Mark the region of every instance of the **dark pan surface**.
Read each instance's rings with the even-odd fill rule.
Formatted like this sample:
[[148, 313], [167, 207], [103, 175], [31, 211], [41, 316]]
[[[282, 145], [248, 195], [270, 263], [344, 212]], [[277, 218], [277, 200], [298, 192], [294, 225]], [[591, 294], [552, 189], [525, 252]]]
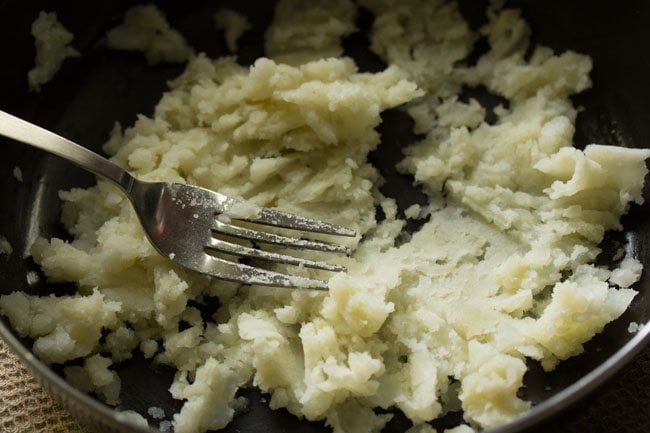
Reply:
[[[93, 149], [99, 150], [116, 120], [130, 126], [138, 113], [150, 114], [168, 81], [184, 69], [180, 65], [147, 66], [141, 55], [107, 51], [101, 41], [106, 30], [117, 23], [130, 1], [96, 2], [13, 1], [0, 1], [0, 47], [4, 57], [0, 71], [0, 108], [34, 122]], [[578, 118], [575, 140], [579, 148], [591, 142], [639, 147], [650, 147], [650, 61], [646, 55], [650, 32], [650, 3], [643, 0], [625, 2], [619, 6], [610, 2], [517, 0], [509, 5], [521, 7], [532, 26], [535, 41], [562, 51], [570, 48], [594, 57], [594, 88], [575, 98], [576, 104], [585, 107]], [[519, 430], [556, 414], [550, 421], [529, 431], [588, 431], [608, 431], [616, 424], [625, 431], [646, 432], [650, 426], [650, 362], [647, 354], [636, 358], [631, 367], [584, 403], [557, 417], [557, 413], [604, 381], [646, 345], [649, 329], [635, 336], [626, 331], [630, 322], [646, 323], [650, 318], [650, 276], [646, 272], [636, 287], [640, 292], [629, 311], [586, 346], [586, 353], [565, 362], [550, 374], [543, 374], [539, 366], [532, 365], [522, 394], [540, 406], [516, 423], [498, 430], [504, 433]], [[0, 295], [21, 289], [31, 293], [70, 293], [74, 287], [40, 283], [28, 287], [25, 276], [29, 271], [41, 272], [30, 259], [23, 259], [25, 248], [36, 235], [66, 237], [59, 223], [58, 190], [93, 184], [92, 176], [59, 159], [2, 138], [0, 166], [0, 234], [6, 237], [14, 248], [12, 257], [0, 256]], [[255, 31], [245, 34], [238, 60], [245, 65], [262, 55], [263, 29], [271, 18], [272, 3], [252, 0], [216, 2], [160, 2], [172, 25], [181, 31], [195, 48], [212, 56], [227, 54], [223, 37], [213, 28], [212, 15], [222, 4], [241, 11], [254, 23]], [[75, 34], [74, 44], [84, 56], [67, 61], [57, 76], [39, 94], [27, 93], [26, 74], [33, 64], [34, 50], [29, 28], [41, 9], [58, 12], [60, 20]], [[181, 408], [166, 392], [174, 372], [164, 367], [155, 367], [137, 356], [116, 368], [122, 377], [122, 407], [144, 413], [149, 406], [160, 406], [169, 414]], [[398, 175], [392, 166], [400, 157], [400, 148], [414, 141], [409, 119], [396, 110], [384, 114], [382, 147], [371, 156], [388, 180], [383, 192], [397, 199], [401, 209], [425, 199], [407, 177]], [[322, 424], [300, 421], [283, 410], [271, 411], [260, 400], [261, 396], [253, 391], [244, 392], [252, 404], [224, 430], [231, 432], [329, 432]], [[620, 244], [650, 267], [649, 204], [636, 207], [622, 220], [626, 230], [610, 234], [603, 244], [603, 264]], [[106, 407], [71, 390], [54, 376], [50, 385], [56, 393], [65, 390], [69, 404], [94, 419], [108, 418]], [[363, 70], [379, 70], [384, 64], [368, 50], [365, 33], [351, 35], [344, 44], [348, 54], [356, 58]], [[474, 27], [484, 22], [485, 2], [470, 0], [461, 2], [461, 10]], [[403, 432], [411, 424], [399, 414], [388, 425], [386, 432]], [[460, 418], [457, 413], [433, 424], [438, 428], [449, 427]], [[472, 96], [487, 104], [497, 101], [493, 96], [472, 89]], [[9, 337], [8, 342], [22, 352], [32, 343]], [[372, 16], [363, 12], [358, 19], [361, 29], [371, 26]], [[647, 390], [641, 396], [623, 392], [625, 382], [632, 382], [632, 389]], [[11, 174], [14, 166], [21, 167], [25, 181], [18, 184]], [[4, 319], [0, 319], [0, 334], [8, 333]], [[41, 363], [34, 361], [33, 368], [47, 370]]]

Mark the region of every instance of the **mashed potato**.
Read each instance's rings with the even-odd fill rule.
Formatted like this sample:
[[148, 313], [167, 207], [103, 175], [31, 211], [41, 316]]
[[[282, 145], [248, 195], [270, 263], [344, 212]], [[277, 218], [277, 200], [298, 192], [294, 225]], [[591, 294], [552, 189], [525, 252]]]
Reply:
[[284, 0], [277, 3], [274, 19], [266, 33], [265, 47], [267, 55], [285, 63], [298, 64], [329, 57], [337, 57], [342, 55], [341, 39], [355, 31], [356, 6], [349, 0], [338, 0], [310, 2], [302, 0]]
[[107, 46], [112, 49], [130, 51], [141, 51], [150, 65], [162, 62], [183, 62], [193, 55], [193, 51], [179, 32], [171, 28], [164, 16], [154, 5], [140, 5], [131, 7], [125, 14], [123, 23], [109, 31], [106, 36], [107, 40]]
[[246, 31], [250, 30], [251, 26], [246, 17], [231, 9], [221, 9], [215, 16], [215, 25], [218, 29], [223, 30], [225, 37], [226, 45], [231, 52], [237, 52], [237, 43], [239, 39]]
[[28, 82], [30, 90], [38, 92], [43, 84], [49, 82], [59, 69], [66, 58], [80, 56], [79, 52], [70, 45], [74, 37], [58, 20], [56, 13], [40, 11], [39, 15], [32, 25], [32, 34], [35, 40], [36, 55], [34, 68], [28, 72]]
[[4, 255], [9, 256], [13, 253], [13, 248], [6, 238], [5, 237], [0, 235], [0, 255]]
[[[170, 393], [185, 404], [173, 420], [176, 433], [192, 433], [225, 427], [241, 403], [235, 396], [240, 387], [253, 386], [270, 395], [269, 405], [311, 420], [323, 420], [337, 433], [378, 433], [393, 415], [376, 409], [399, 408], [413, 423], [412, 432], [434, 432], [426, 422], [462, 408], [466, 423], [448, 431], [457, 433], [502, 425], [524, 413], [531, 404], [519, 398], [528, 359], [539, 360], [548, 371], [561, 361], [582, 352], [583, 344], [624, 312], [637, 292], [629, 288], [640, 276], [641, 264], [630, 256], [615, 270], [594, 266], [605, 230], [620, 229], [620, 218], [634, 201], [639, 204], [650, 151], [592, 144], [582, 150], [572, 147], [576, 110], [568, 97], [589, 87], [590, 58], [570, 51], [558, 56], [543, 46], [525, 58], [530, 30], [517, 11], [489, 9], [489, 23], [477, 34], [468, 27], [453, 2], [413, 0], [405, 2], [362, 1], [376, 16], [370, 46], [391, 65], [380, 73], [360, 73], [352, 59], [342, 57], [341, 39], [354, 30], [355, 7], [350, 1], [316, 2], [281, 0], [267, 34], [267, 55], [246, 69], [230, 58], [212, 59], [197, 55], [161, 98], [152, 117], [141, 116], [131, 128], [115, 130], [105, 148], [114, 161], [142, 179], [187, 182], [249, 199], [251, 207], [270, 206], [356, 228], [364, 238], [349, 241], [356, 249], [352, 257], [327, 257], [345, 264], [349, 272], [333, 275], [303, 268], [291, 271], [329, 279], [329, 292], [239, 286], [190, 273], [157, 254], [148, 243], [129, 202], [113, 186], [101, 181], [95, 187], [62, 192], [63, 222], [75, 241], [38, 239], [31, 254], [51, 281], [73, 281], [80, 287], [77, 295], [40, 297], [16, 293], [0, 298], [0, 309], [20, 335], [34, 338], [34, 352], [48, 363], [84, 358], [83, 364], [64, 369], [70, 381], [114, 404], [118, 399], [119, 379], [109, 368], [137, 351], [178, 369]], [[382, 110], [404, 105], [424, 139], [408, 148], [399, 169], [413, 176], [429, 195], [429, 220], [407, 242], [395, 243], [406, 222], [397, 218], [395, 202], [378, 191], [382, 177], [366, 158], [381, 140], [376, 130]], [[461, 87], [479, 85], [509, 100], [492, 125], [485, 122], [486, 110], [476, 100], [460, 101]], [[472, 67], [462, 63], [479, 36], [486, 37], [492, 49]], [[223, 304], [209, 321], [187, 302], [203, 302], [206, 296], [217, 296]], [[422, 215], [421, 207], [408, 210], [411, 219]], [[378, 205], [387, 217], [379, 223], [375, 216]]]

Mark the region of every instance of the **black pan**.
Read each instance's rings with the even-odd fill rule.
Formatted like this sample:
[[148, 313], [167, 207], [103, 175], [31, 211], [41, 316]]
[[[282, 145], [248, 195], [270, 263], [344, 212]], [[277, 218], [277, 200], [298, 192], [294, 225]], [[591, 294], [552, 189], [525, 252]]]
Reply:
[[[102, 39], [107, 29], [117, 24], [130, 1], [74, 2], [0, 0], [0, 52], [3, 56], [0, 72], [0, 108], [43, 126], [98, 151], [116, 120], [130, 126], [138, 113], [150, 114], [169, 80], [181, 72], [184, 66], [172, 65], [147, 66], [141, 55], [106, 51]], [[533, 29], [535, 41], [560, 50], [573, 49], [594, 57], [593, 88], [575, 98], [576, 105], [584, 107], [578, 118], [575, 140], [578, 148], [592, 142], [633, 147], [650, 147], [650, 63], [648, 56], [650, 37], [650, 3], [643, 0], [612, 2], [581, 0], [516, 1], [509, 4], [522, 8]], [[639, 292], [630, 309], [618, 321], [607, 326], [604, 332], [586, 345], [586, 352], [561, 364], [555, 371], [545, 375], [537, 364], [531, 364], [521, 393], [536, 404], [523, 418], [493, 431], [501, 433], [520, 431], [543, 432], [613, 431], [650, 432], [650, 355], [643, 350], [650, 337], [650, 326], [634, 336], [627, 331], [629, 322], [647, 323], [650, 318], [650, 278], [647, 271], [635, 287]], [[68, 237], [59, 224], [60, 208], [57, 191], [75, 186], [90, 186], [94, 177], [59, 159], [8, 140], [0, 139], [2, 154], [0, 161], [0, 234], [6, 237], [15, 249], [10, 258], [0, 255], [0, 295], [20, 289], [30, 293], [72, 293], [73, 287], [42, 282], [28, 287], [25, 274], [40, 269], [28, 258], [23, 258], [27, 246], [36, 235]], [[227, 53], [223, 37], [213, 29], [212, 15], [222, 4], [247, 14], [255, 30], [244, 35], [238, 59], [244, 65], [263, 55], [263, 30], [271, 18], [272, 2], [240, 0], [219, 2], [160, 2], [160, 7], [196, 49], [214, 57]], [[60, 20], [75, 34], [74, 44], [83, 54], [80, 59], [67, 60], [60, 73], [37, 94], [27, 92], [26, 76], [33, 63], [34, 49], [29, 27], [40, 9], [58, 12]], [[53, 371], [30, 355], [31, 342], [15, 337], [4, 318], [0, 320], [0, 335], [37, 375], [51, 392], [84, 421], [100, 431], [142, 431], [119, 423], [111, 409], [68, 385]], [[178, 411], [181, 405], [166, 392], [174, 371], [164, 367], [153, 367], [149, 362], [137, 357], [116, 367], [122, 378], [122, 409], [132, 409], [144, 414], [149, 406], [163, 407], [168, 414]], [[383, 192], [397, 199], [401, 209], [425, 199], [408, 178], [397, 174], [392, 166], [400, 157], [400, 148], [414, 140], [409, 119], [396, 110], [384, 114], [381, 148], [371, 156], [388, 180]], [[258, 392], [245, 390], [242, 394], [250, 398], [250, 407], [224, 430], [231, 432], [329, 432], [322, 424], [300, 421], [283, 410], [271, 411], [262, 404]], [[650, 267], [648, 205], [634, 207], [623, 220], [625, 230], [609, 234], [603, 244], [602, 263], [607, 263], [614, 250], [621, 244]], [[362, 69], [376, 71], [384, 66], [367, 48], [367, 32], [373, 17], [364, 11], [358, 19], [362, 31], [345, 40], [346, 52], [356, 58]], [[460, 3], [462, 12], [474, 28], [485, 22], [485, 1], [469, 0]], [[404, 432], [411, 424], [398, 413], [386, 428], [387, 432]], [[461, 417], [457, 413], [432, 423], [439, 429], [453, 426]], [[495, 98], [476, 90], [467, 91], [488, 105], [498, 102]], [[24, 183], [18, 183], [11, 174], [15, 166], [22, 168]], [[591, 396], [568, 411], [563, 410], [591, 392]], [[591, 391], [607, 382], [596, 394]]]

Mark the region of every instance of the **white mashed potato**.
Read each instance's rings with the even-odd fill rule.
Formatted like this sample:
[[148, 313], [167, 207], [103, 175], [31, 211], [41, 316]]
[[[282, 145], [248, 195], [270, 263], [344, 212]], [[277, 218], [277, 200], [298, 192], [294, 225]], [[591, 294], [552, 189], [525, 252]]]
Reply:
[[341, 39], [355, 31], [356, 8], [350, 0], [336, 0], [311, 2], [302, 0], [278, 1], [273, 22], [267, 30], [265, 46], [267, 55], [279, 61], [290, 64], [298, 64], [329, 57], [338, 57], [342, 55]]
[[[530, 358], [548, 368], [583, 351], [583, 344], [624, 312], [637, 292], [628, 287], [640, 278], [641, 264], [628, 256], [615, 271], [594, 266], [605, 231], [620, 229], [620, 218], [634, 201], [639, 204], [650, 151], [592, 144], [581, 150], [572, 147], [576, 110], [568, 97], [589, 87], [590, 58], [569, 51], [559, 56], [541, 46], [526, 60], [529, 29], [516, 10], [489, 10], [490, 22], [480, 31], [492, 48], [471, 68], [462, 63], [479, 36], [466, 25], [455, 4], [441, 1], [362, 1], [377, 16], [371, 35], [372, 48], [391, 65], [380, 73], [359, 73], [352, 59], [320, 56], [342, 56], [341, 38], [354, 30], [355, 7], [350, 1], [316, 2], [282, 0], [267, 34], [267, 58], [246, 69], [228, 58], [195, 57], [163, 96], [151, 118], [143, 116], [123, 132], [117, 128], [105, 148], [115, 161], [141, 179], [188, 182], [251, 200], [245, 214], [267, 205], [353, 227], [364, 235], [351, 258], [326, 256], [347, 265], [349, 272], [330, 276], [328, 292], [238, 286], [189, 273], [157, 254], [147, 241], [127, 199], [111, 185], [101, 181], [95, 187], [62, 192], [63, 221], [75, 241], [38, 239], [31, 253], [50, 281], [73, 281], [80, 287], [77, 296], [35, 297], [17, 292], [0, 298], [0, 309], [20, 335], [34, 338], [34, 352], [49, 364], [84, 358], [83, 364], [65, 369], [70, 381], [114, 404], [118, 400], [119, 379], [110, 368], [138, 351], [178, 370], [170, 392], [185, 404], [172, 421], [177, 433], [195, 433], [225, 427], [241, 403], [234, 396], [239, 387], [254, 386], [271, 396], [269, 404], [310, 420], [324, 420], [336, 433], [378, 433], [392, 416], [376, 409], [399, 408], [413, 423], [412, 432], [433, 432], [426, 422], [462, 408], [466, 424], [447, 431], [458, 433], [501, 425], [524, 413], [531, 405], [517, 396]], [[430, 220], [404, 244], [394, 245], [406, 221], [397, 219], [395, 202], [379, 193], [380, 174], [366, 159], [381, 139], [375, 130], [382, 111], [405, 103], [423, 139], [409, 148], [399, 167], [428, 191]], [[476, 101], [462, 102], [458, 96], [463, 86], [481, 85], [508, 100], [508, 107], [499, 107], [495, 124], [485, 123], [486, 109]], [[204, 296], [218, 296], [223, 306], [206, 322], [189, 300], [202, 302]], [[298, 272], [327, 279], [325, 272], [298, 268]], [[378, 224], [375, 208], [380, 205], [388, 218]], [[411, 207], [409, 218], [421, 216], [422, 208]], [[179, 332], [180, 320], [191, 326]]]
[[5, 237], [0, 235], [0, 255], [4, 255], [9, 256], [13, 253], [13, 248], [12, 246]]
[[40, 91], [41, 86], [51, 80], [59, 69], [66, 58], [80, 56], [79, 52], [70, 45], [74, 37], [58, 20], [56, 13], [40, 11], [39, 15], [32, 25], [32, 35], [34, 36], [36, 53], [34, 68], [28, 72], [28, 82], [30, 90], [35, 91]]
[[112, 49], [130, 51], [141, 51], [149, 64], [156, 64], [162, 62], [183, 62], [187, 60], [193, 55], [193, 51], [179, 32], [171, 28], [164, 16], [154, 5], [140, 5], [131, 7], [125, 14], [123, 23], [109, 31], [106, 36], [107, 40], [107, 46]]
[[243, 15], [231, 9], [221, 9], [215, 16], [215, 26], [224, 32], [227, 47], [233, 53], [237, 51], [237, 43], [239, 39], [246, 31], [250, 30], [251, 26], [246, 17]]
[[17, 181], [22, 183], [23, 181], [23, 176], [21, 168], [19, 166], [15, 166], [13, 169], [12, 173], [14, 177]]

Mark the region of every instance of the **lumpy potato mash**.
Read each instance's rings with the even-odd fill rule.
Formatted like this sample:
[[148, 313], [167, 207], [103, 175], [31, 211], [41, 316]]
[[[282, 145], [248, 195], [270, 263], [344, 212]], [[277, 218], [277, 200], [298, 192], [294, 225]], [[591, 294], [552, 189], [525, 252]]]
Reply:
[[[414, 423], [413, 431], [434, 431], [426, 422], [461, 409], [466, 423], [446, 432], [465, 432], [502, 425], [525, 412], [531, 404], [518, 397], [528, 359], [538, 360], [546, 370], [583, 350], [583, 344], [624, 312], [636, 294], [630, 286], [640, 278], [641, 264], [629, 256], [614, 270], [594, 265], [605, 230], [621, 229], [620, 218], [634, 201], [639, 204], [650, 151], [591, 144], [581, 150], [572, 146], [577, 111], [569, 97], [589, 87], [590, 58], [570, 51], [560, 54], [539, 46], [527, 57], [530, 31], [517, 10], [489, 8], [487, 25], [474, 32], [453, 3], [439, 0], [361, 1], [376, 17], [370, 36], [371, 47], [389, 66], [380, 73], [362, 73], [341, 47], [341, 39], [355, 31], [356, 6], [348, 0], [314, 2], [281, 0], [266, 35], [267, 56], [250, 67], [239, 66], [233, 58], [210, 59], [200, 54], [190, 60], [185, 72], [172, 82], [151, 117], [141, 116], [131, 128], [116, 127], [104, 150], [139, 179], [187, 182], [245, 198], [256, 206], [270, 206], [355, 228], [364, 237], [349, 241], [356, 250], [351, 258], [326, 256], [347, 266], [349, 272], [333, 275], [303, 268], [290, 271], [329, 279], [329, 292], [239, 286], [187, 272], [157, 254], [147, 241], [130, 204], [114, 186], [102, 181], [92, 188], [62, 191], [63, 223], [75, 240], [38, 239], [31, 251], [50, 281], [72, 281], [80, 287], [76, 296], [31, 296], [18, 292], [0, 298], [0, 307], [19, 335], [34, 338], [34, 353], [50, 364], [83, 359], [64, 369], [69, 381], [112, 404], [119, 402], [120, 379], [110, 368], [140, 350], [145, 357], [178, 369], [170, 393], [184, 405], [172, 420], [176, 433], [194, 433], [223, 428], [243, 402], [235, 396], [238, 388], [254, 386], [270, 396], [269, 404], [310, 420], [325, 420], [335, 433], [378, 433], [393, 415], [377, 409], [398, 408]], [[398, 168], [423, 188], [431, 199], [426, 207], [413, 206], [405, 213], [411, 218], [429, 217], [418, 232], [396, 244], [406, 222], [398, 217], [396, 202], [378, 191], [383, 177], [366, 158], [381, 142], [376, 130], [382, 110], [400, 106], [413, 118], [420, 141], [407, 148]], [[460, 99], [463, 88], [480, 86], [508, 101], [494, 110], [496, 121], [486, 122], [487, 109], [474, 99]], [[472, 66], [464, 61], [480, 36], [487, 39], [490, 50]], [[222, 304], [210, 320], [204, 320], [194, 303], [211, 302], [217, 296]], [[380, 206], [386, 218], [377, 221], [376, 207]]]
[[36, 54], [34, 67], [28, 73], [28, 83], [30, 91], [39, 92], [42, 86], [51, 80], [60, 68], [66, 58], [77, 57], [80, 55], [78, 51], [70, 45], [73, 39], [73, 34], [66, 29], [59, 21], [56, 13], [41, 11], [31, 27], [31, 32], [34, 38]]
[[152, 65], [162, 62], [185, 62], [193, 55], [193, 51], [179, 32], [171, 28], [164, 15], [153, 5], [139, 5], [131, 8], [127, 11], [121, 24], [106, 33], [106, 43], [109, 48], [127, 51], [139, 51], [143, 53], [148, 63]]

